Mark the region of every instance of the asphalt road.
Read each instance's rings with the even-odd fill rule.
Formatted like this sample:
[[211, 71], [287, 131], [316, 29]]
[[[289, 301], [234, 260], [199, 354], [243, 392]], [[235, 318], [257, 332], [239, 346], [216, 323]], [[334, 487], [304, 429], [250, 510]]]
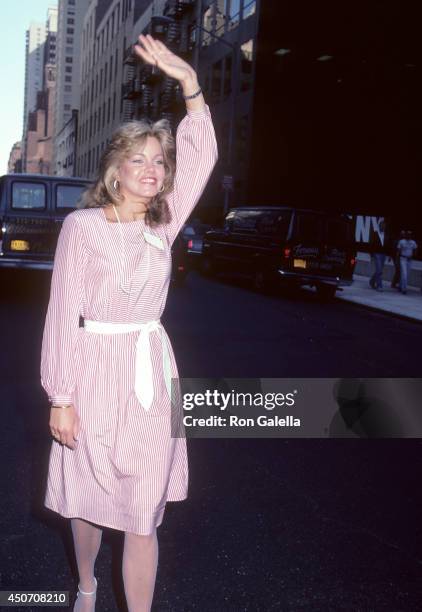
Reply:
[[[422, 598], [421, 502], [422, 448], [420, 440], [308, 439], [189, 439], [190, 490], [188, 501], [168, 504], [164, 521], [158, 531], [160, 556], [153, 610], [159, 612], [285, 611], [377, 610], [412, 611], [419, 609]], [[261, 296], [254, 293], [242, 282], [207, 280], [193, 273], [184, 288], [171, 290], [163, 320], [173, 345], [182, 377], [415, 377], [420, 375], [420, 326], [338, 301], [325, 303], [306, 290], [290, 296]], [[75, 570], [68, 522], [42, 507], [50, 440], [48, 433], [48, 404], [39, 383], [39, 355], [43, 322], [48, 296], [49, 274], [2, 272], [0, 310], [2, 415], [0, 531], [0, 576], [2, 589], [74, 590]], [[122, 533], [106, 529], [97, 564], [99, 587], [97, 611], [106, 612], [124, 610], [120, 565]]]

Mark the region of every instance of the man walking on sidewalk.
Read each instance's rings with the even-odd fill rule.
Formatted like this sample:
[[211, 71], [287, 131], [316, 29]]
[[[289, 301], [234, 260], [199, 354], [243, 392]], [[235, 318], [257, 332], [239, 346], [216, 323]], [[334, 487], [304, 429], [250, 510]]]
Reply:
[[413, 239], [412, 231], [406, 231], [406, 239], [401, 239], [398, 243], [398, 254], [400, 258], [400, 290], [403, 294], [407, 294], [407, 285], [411, 267], [411, 263], [414, 253], [418, 247], [417, 243]]
[[390, 246], [386, 237], [385, 230], [385, 224], [384, 220], [381, 220], [378, 225], [378, 232], [375, 233], [375, 239], [374, 252], [372, 256], [375, 266], [375, 271], [369, 281], [370, 286], [374, 289], [381, 291], [383, 290], [382, 279], [384, 266], [387, 255], [390, 255]]

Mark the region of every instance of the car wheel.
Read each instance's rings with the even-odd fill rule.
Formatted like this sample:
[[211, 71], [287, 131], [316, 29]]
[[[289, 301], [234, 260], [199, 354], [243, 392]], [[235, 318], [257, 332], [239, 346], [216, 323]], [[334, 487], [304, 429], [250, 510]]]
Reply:
[[316, 289], [319, 296], [324, 299], [333, 299], [335, 296], [337, 288], [335, 285], [327, 285], [321, 284], [323, 285], [318, 285]]

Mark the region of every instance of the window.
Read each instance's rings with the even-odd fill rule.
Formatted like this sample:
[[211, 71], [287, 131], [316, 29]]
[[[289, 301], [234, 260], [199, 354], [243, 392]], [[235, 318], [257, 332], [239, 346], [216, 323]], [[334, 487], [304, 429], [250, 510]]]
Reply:
[[65, 72], [68, 73], [72, 73], [72, 66], [66, 66], [65, 68]]
[[230, 0], [228, 29], [229, 31], [233, 29], [237, 26], [239, 22], [240, 0]]
[[68, 93], [72, 91], [72, 87], [69, 85], [65, 85], [64, 90], [65, 92], [69, 92]]
[[73, 37], [66, 37], [66, 43], [69, 44], [73, 44]]
[[74, 32], [74, 28], [67, 28], [66, 31], [67, 34], [72, 34], [73, 36]]
[[243, 17], [245, 19], [250, 16], [254, 14], [256, 10], [256, 0], [253, 0], [249, 2], [246, 0], [244, 0]]
[[238, 232], [251, 234], [255, 234], [257, 230], [257, 222], [259, 218], [260, 212], [253, 210], [251, 211], [237, 211], [233, 219], [233, 231]]
[[46, 189], [44, 184], [25, 182], [13, 182], [12, 187], [12, 209], [27, 209], [42, 210], [46, 208]]
[[279, 211], [275, 210], [273, 211], [264, 211], [260, 213], [257, 225], [258, 230], [261, 234], [269, 236], [279, 236], [286, 239], [291, 216], [291, 211]]
[[65, 78], [65, 82], [67, 83], [71, 83], [72, 81], [72, 77], [68, 75], [66, 75]]
[[320, 243], [324, 240], [323, 233], [323, 225], [321, 216], [310, 213], [298, 213], [296, 219], [294, 234], [294, 238], [299, 238], [302, 242], [309, 243]]
[[85, 187], [81, 185], [57, 185], [56, 190], [56, 205], [57, 209], [69, 208], [73, 209], [77, 207], [81, 200], [81, 197], [85, 189]]
[[71, 109], [71, 105], [69, 104], [65, 104], [64, 106], [64, 110], [66, 111], [70, 111]]
[[68, 55], [65, 59], [65, 62], [68, 63], [73, 63], [73, 58], [69, 56]]

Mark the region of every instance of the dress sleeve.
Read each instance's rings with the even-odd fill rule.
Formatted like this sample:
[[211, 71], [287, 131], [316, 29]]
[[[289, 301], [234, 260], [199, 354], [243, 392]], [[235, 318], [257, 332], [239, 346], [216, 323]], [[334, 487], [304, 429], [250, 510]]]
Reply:
[[83, 274], [87, 256], [78, 220], [74, 214], [70, 213], [63, 221], [56, 248], [51, 284], [50, 297], [46, 316], [42, 342], [41, 357], [41, 384], [49, 396], [50, 401], [57, 403], [72, 403], [72, 393], [75, 386], [74, 359], [77, 335], [79, 328], [79, 318], [82, 308], [82, 300]]
[[174, 241], [182, 226], [199, 200], [206, 186], [213, 169], [218, 159], [218, 151], [215, 132], [209, 107], [206, 103], [204, 109], [199, 111], [187, 109], [187, 113], [178, 126], [176, 134], [176, 169], [174, 181], [174, 188], [167, 198], [172, 217], [172, 221], [165, 226], [170, 245]]

